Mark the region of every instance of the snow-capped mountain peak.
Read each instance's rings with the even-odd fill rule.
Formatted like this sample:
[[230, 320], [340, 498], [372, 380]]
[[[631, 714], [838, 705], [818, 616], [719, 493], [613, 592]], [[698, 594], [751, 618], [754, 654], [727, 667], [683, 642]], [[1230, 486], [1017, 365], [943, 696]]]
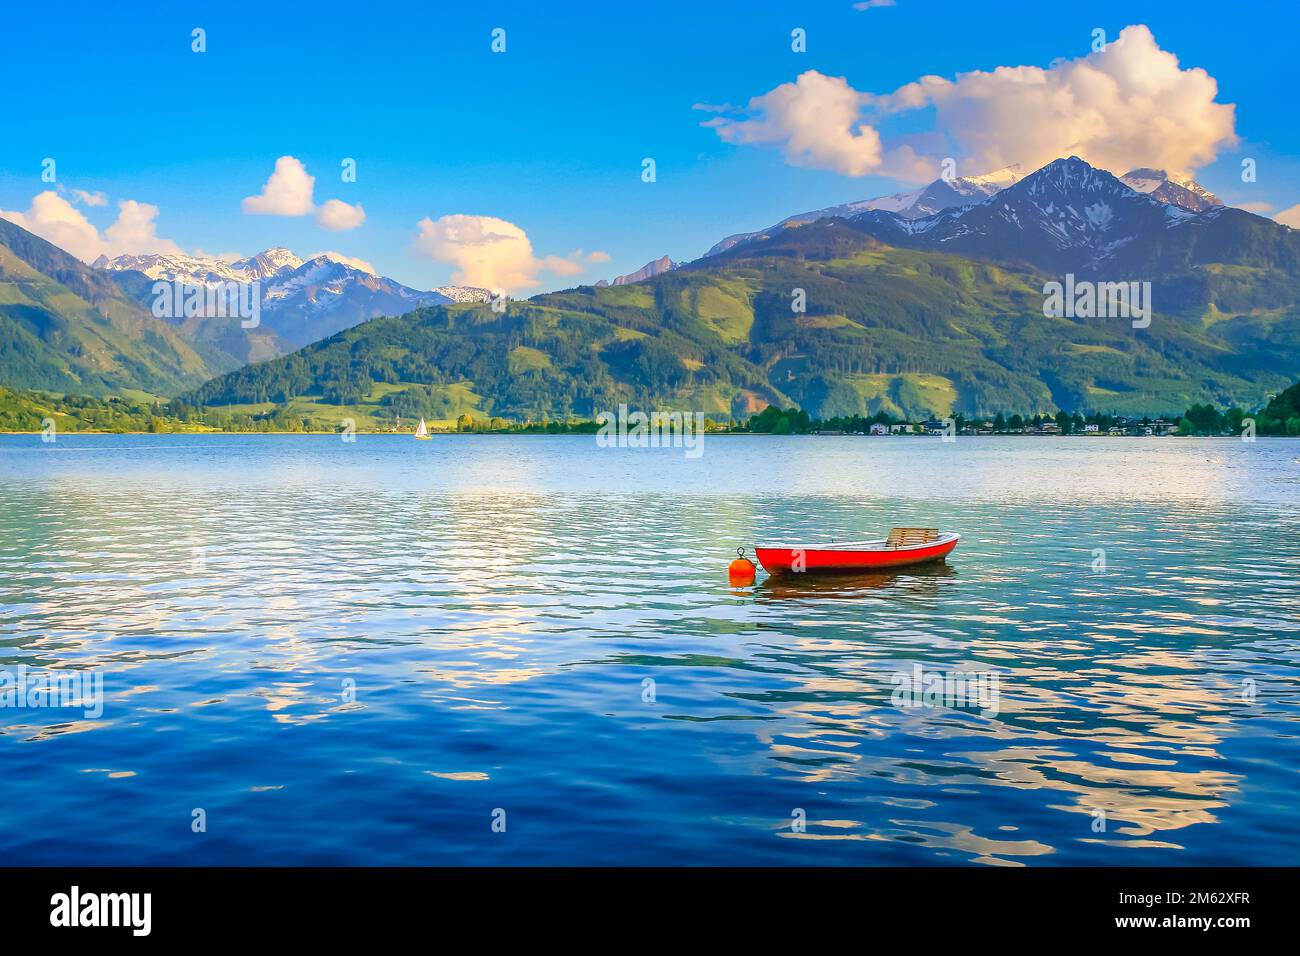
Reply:
[[1055, 160], [1025, 178], [1010, 190], [1026, 196], [1049, 198], [1054, 195], [1102, 197], [1107, 196], [1119, 196], [1132, 191], [1116, 177], [1107, 171], [1094, 167], [1077, 156]]
[[1164, 202], [1196, 212], [1202, 212], [1210, 208], [1223, 205], [1220, 199], [1189, 177], [1169, 175], [1165, 170], [1144, 167], [1129, 171], [1119, 179], [1133, 189]]
[[914, 234], [927, 231], [959, 241], [975, 235], [1021, 235], [1026, 241], [1057, 249], [1094, 249], [1101, 255], [1129, 227], [1135, 215], [1151, 218], [1159, 203], [1137, 193], [1106, 170], [1096, 168], [1076, 156], [1053, 161], [976, 206], [959, 208], [915, 224]]
[[267, 279], [287, 269], [298, 269], [305, 261], [287, 248], [275, 247], [252, 256], [232, 263], [233, 268], [244, 273], [247, 279]]
[[1023, 176], [1020, 163], [1009, 165], [985, 174], [957, 178], [954, 183], [972, 191], [982, 193], [987, 196], [1017, 183]]
[[263, 300], [268, 303], [291, 296], [300, 290], [313, 288], [337, 293], [343, 291], [343, 286], [351, 281], [362, 280], [368, 274], [326, 256], [318, 256], [301, 263], [297, 268], [283, 269], [263, 284]]

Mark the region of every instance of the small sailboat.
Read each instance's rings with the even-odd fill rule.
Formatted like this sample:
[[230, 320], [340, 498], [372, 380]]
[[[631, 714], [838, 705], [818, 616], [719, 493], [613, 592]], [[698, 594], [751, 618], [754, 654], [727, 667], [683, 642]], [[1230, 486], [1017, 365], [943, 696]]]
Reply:
[[429, 440], [431, 436], [429, 435], [426, 423], [423, 417], [421, 417], [414, 435], [415, 439]]

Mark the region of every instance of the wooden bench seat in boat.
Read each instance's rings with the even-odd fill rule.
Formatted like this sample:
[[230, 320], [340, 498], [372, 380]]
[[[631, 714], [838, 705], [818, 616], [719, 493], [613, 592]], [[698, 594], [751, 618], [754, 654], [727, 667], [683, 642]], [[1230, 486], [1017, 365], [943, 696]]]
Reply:
[[914, 545], [930, 543], [937, 539], [940, 530], [933, 528], [892, 528], [886, 540], [886, 547], [893, 549]]

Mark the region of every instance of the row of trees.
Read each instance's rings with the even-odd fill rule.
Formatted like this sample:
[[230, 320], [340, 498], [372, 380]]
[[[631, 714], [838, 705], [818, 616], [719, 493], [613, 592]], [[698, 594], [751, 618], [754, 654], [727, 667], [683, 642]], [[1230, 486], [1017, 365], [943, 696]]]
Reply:
[[[100, 398], [0, 388], [0, 431], [40, 431], [48, 418], [55, 418], [60, 430], [118, 432], [178, 432], [216, 430], [241, 432], [328, 431], [339, 428], [337, 416], [321, 417], [276, 408], [262, 415], [197, 405], [187, 400], [151, 401], [114, 397]], [[1251, 420], [1258, 435], [1300, 435], [1300, 382], [1272, 399], [1264, 409], [1251, 413], [1236, 407], [1220, 410], [1209, 404], [1197, 404], [1163, 421], [1176, 423], [1178, 435], [1242, 435]], [[815, 431], [867, 432], [874, 424], [901, 425], [905, 420], [881, 411], [871, 416], [846, 416], [815, 420], [805, 409], [771, 406], [729, 430], [769, 434], [805, 434]], [[1103, 433], [1114, 427], [1150, 426], [1161, 420], [1148, 417], [1137, 419], [1098, 413], [1084, 414], [1060, 411], [1053, 416], [996, 413], [991, 419], [952, 415], [956, 429], [990, 426], [995, 433], [1015, 433], [1053, 421], [1064, 434], [1083, 434], [1091, 424]], [[461, 412], [455, 419], [457, 432], [592, 433], [598, 429], [596, 422], [567, 415], [551, 420], [518, 421]], [[389, 410], [409, 422], [422, 413], [420, 402], [386, 402]], [[455, 410], [448, 403], [445, 415], [437, 417], [451, 419]], [[709, 431], [720, 426], [709, 420]], [[436, 404], [433, 393], [425, 399]]]

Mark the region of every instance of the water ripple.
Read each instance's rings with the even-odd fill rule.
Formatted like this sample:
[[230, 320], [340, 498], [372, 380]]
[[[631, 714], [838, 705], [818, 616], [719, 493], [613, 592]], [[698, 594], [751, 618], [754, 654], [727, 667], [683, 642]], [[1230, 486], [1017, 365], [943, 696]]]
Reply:
[[[699, 461], [600, 450], [584, 438], [453, 439], [420, 444], [362, 436], [352, 447], [328, 438], [61, 436], [55, 448], [22, 437], [0, 438], [0, 667], [103, 674], [104, 712], [0, 706], [0, 762], [11, 796], [0, 816], [0, 848], [15, 863], [656, 863], [1295, 864], [1300, 846], [1288, 810], [1296, 787], [1300, 549], [1295, 442], [964, 440], [715, 439]], [[736, 547], [764, 537], [858, 536], [913, 522], [956, 528], [965, 536], [950, 565], [921, 572], [728, 587], [723, 569]], [[898, 705], [899, 680], [917, 672], [995, 676], [997, 706]], [[491, 829], [496, 809], [509, 817], [505, 834]]]

